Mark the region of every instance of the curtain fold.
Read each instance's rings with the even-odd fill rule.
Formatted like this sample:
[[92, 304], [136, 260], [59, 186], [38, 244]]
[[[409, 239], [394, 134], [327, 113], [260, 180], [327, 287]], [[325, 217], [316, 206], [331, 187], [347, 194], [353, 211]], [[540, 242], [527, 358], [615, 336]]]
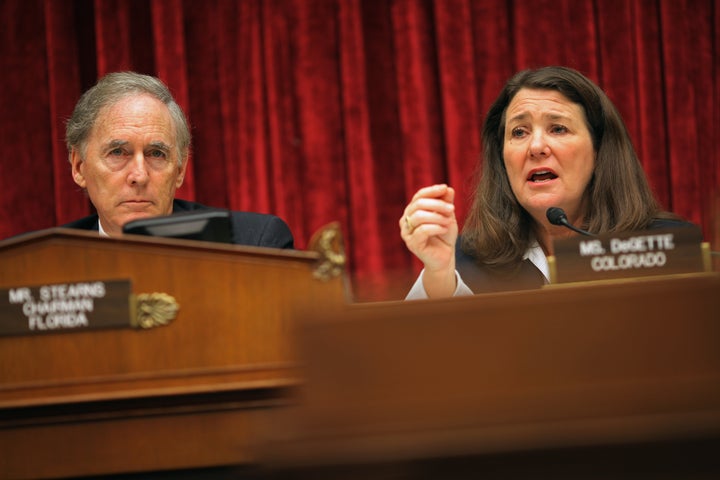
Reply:
[[484, 115], [507, 78], [520, 69], [558, 63], [578, 69], [602, 86], [622, 113], [652, 187], [663, 206], [700, 225], [715, 250], [720, 250], [720, 155], [715, 147], [720, 139], [720, 0], [505, 0], [64, 0], [5, 0], [0, 3], [0, 67], [3, 71], [0, 128], [5, 154], [0, 162], [0, 197], [7, 207], [0, 212], [0, 238], [66, 223], [92, 211], [87, 198], [72, 181], [64, 141], [64, 125], [81, 93], [105, 73], [128, 69], [156, 75], [166, 82], [189, 118], [193, 135], [191, 164], [178, 196], [217, 207], [273, 213], [287, 220], [301, 249], [320, 226], [337, 220], [342, 227], [355, 300], [401, 299], [421, 267], [407, 251], [399, 236], [398, 221], [407, 202], [419, 187], [444, 181], [457, 188], [457, 213], [461, 225], [468, 207], [481, 153], [480, 131]]
[[1, 55], [0, 59], [2, 107], [0, 111], [0, 139], [5, 149], [0, 164], [0, 194], [5, 207], [0, 212], [0, 238], [45, 225], [52, 225], [55, 221], [53, 166], [53, 139], [51, 131], [50, 93], [48, 87], [47, 55], [45, 30], [46, 26], [43, 4], [39, 1], [30, 2], [9, 1], [0, 3], [0, 15], [4, 24], [0, 34]]
[[[362, 27], [362, 5], [360, 0], [349, 0], [339, 4], [339, 16], [340, 78], [343, 119], [343, 134], [347, 171], [346, 181], [349, 204], [359, 208], [348, 211], [346, 232], [354, 239], [364, 239], [345, 246], [348, 254], [351, 265], [364, 264], [367, 271], [378, 272], [383, 270], [383, 261], [382, 222], [378, 215], [382, 208], [382, 200], [375, 181], [376, 175], [382, 172], [382, 167], [375, 164], [372, 147], [372, 130], [369, 105], [369, 86], [366, 82], [369, 58], [365, 46], [366, 39]], [[361, 275], [355, 281], [365, 284], [370, 280]]]
[[393, 3], [392, 11], [395, 45], [395, 58], [397, 77], [398, 105], [405, 184], [408, 198], [420, 187], [434, 183], [441, 179], [447, 178], [443, 160], [442, 116], [439, 101], [439, 87], [436, 74], [437, 70], [437, 60], [436, 51], [433, 41], [434, 24], [431, 9], [423, 8], [425, 4], [412, 0], [400, 0]]
[[666, 116], [668, 124], [668, 153], [666, 157], [667, 169], [671, 175], [672, 188], [670, 198], [664, 200], [670, 208], [686, 214], [696, 223], [702, 223], [702, 210], [708, 211], [712, 205], [710, 191], [703, 187], [708, 177], [718, 183], [717, 124], [714, 131], [715, 135], [706, 135], [706, 127], [713, 124], [713, 108], [718, 108], [718, 98], [712, 98], [713, 75], [717, 83], [717, 70], [713, 73], [713, 57], [718, 55], [717, 51], [713, 52], [713, 37], [703, 33], [719, 27], [712, 23], [712, 12], [704, 12], [697, 8], [694, 1], [667, 2], [661, 13], [662, 57], [667, 89], [665, 99]]
[[[482, 152], [480, 137], [477, 133], [481, 130], [481, 118], [483, 114], [479, 101], [478, 91], [474, 86], [478, 84], [478, 73], [474, 61], [475, 55], [471, 9], [471, 2], [467, 0], [453, 0], [435, 4], [435, 20], [437, 35], [439, 94], [441, 102], [442, 119], [446, 176], [448, 183], [454, 186], [458, 199], [469, 198], [472, 192], [474, 176], [468, 174], [475, 171]], [[459, 201], [456, 207], [456, 215], [461, 228], [465, 217], [467, 202]], [[499, 88], [493, 93], [497, 94]]]
[[[219, 34], [225, 60], [221, 63], [219, 72], [221, 88], [219, 93], [223, 123], [223, 142], [228, 152], [235, 152], [226, 165], [226, 183], [229, 194], [228, 203], [232, 209], [247, 210], [253, 208], [266, 211], [273, 211], [275, 207], [269, 191], [271, 173], [267, 151], [267, 113], [264, 97], [264, 75], [262, 61], [262, 36], [261, 11], [257, 1], [239, 2], [224, 2], [220, 13], [223, 23]], [[230, 28], [233, 23], [237, 23], [237, 29]]]
[[[155, 65], [155, 71], [151, 73], [165, 80], [176, 101], [187, 115], [189, 111], [190, 99], [187, 70], [187, 53], [185, 47], [185, 31], [184, 26], [185, 18], [181, 0], [151, 0], [150, 7], [150, 16], [152, 28], [153, 61]], [[193, 168], [187, 170], [183, 184], [177, 191], [177, 196], [190, 200], [195, 200], [195, 190]]]
[[[57, 2], [46, 2], [44, 8], [47, 59], [46, 66], [48, 78], [47, 89], [49, 96], [49, 115], [46, 119], [49, 126], [52, 169], [53, 187], [54, 194], [47, 197], [53, 199], [56, 223], [63, 224], [90, 214], [90, 202], [80, 200], [79, 188], [71, 178], [68, 153], [63, 141], [65, 133], [65, 123], [77, 100], [76, 95], [81, 94], [81, 81], [79, 63], [79, 53], [75, 47], [76, 37], [67, 35], [66, 31], [78, 31], [73, 10], [65, 8]], [[21, 183], [27, 189], [29, 178]], [[78, 201], [68, 202], [67, 198], [78, 198]]]

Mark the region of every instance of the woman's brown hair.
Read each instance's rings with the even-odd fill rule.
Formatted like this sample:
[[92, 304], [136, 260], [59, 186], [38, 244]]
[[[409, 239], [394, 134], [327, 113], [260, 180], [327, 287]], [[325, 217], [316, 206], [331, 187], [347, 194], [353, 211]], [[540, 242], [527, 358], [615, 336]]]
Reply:
[[462, 233], [462, 249], [487, 267], [501, 269], [520, 265], [524, 254], [533, 241], [533, 219], [518, 202], [511, 189], [503, 159], [505, 112], [510, 102], [521, 89], [555, 90], [582, 107], [596, 154], [595, 168], [585, 193], [586, 212], [583, 228], [594, 233], [599, 233], [643, 229], [656, 217], [675, 217], [661, 210], [650, 188], [623, 121], [617, 109], [601, 89], [578, 71], [566, 67], [550, 66], [534, 70], [523, 70], [510, 79], [490, 108], [482, 128], [483, 159], [479, 182]]

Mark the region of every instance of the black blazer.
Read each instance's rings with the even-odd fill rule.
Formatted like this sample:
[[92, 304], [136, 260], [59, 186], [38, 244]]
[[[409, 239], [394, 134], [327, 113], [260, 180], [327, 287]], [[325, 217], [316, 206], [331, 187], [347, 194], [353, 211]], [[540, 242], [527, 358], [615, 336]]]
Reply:
[[[290, 249], [294, 248], [294, 240], [288, 225], [281, 219], [274, 215], [249, 212], [231, 211], [231, 219], [233, 238], [233, 243], [243, 245]], [[66, 224], [61, 227], [68, 228], [99, 231], [99, 225], [98, 214], [94, 214]], [[173, 213], [200, 210], [207, 210], [211, 208], [201, 204], [184, 200], [174, 199], [173, 204]]]
[[[456, 245], [456, 269], [467, 286], [476, 294], [494, 292], [518, 290], [524, 290], [540, 288], [545, 282], [544, 276], [531, 261], [527, 259], [522, 262], [517, 272], [495, 272], [479, 264], [475, 258], [463, 252], [460, 246], [460, 237]], [[690, 227], [695, 225], [684, 221], [668, 219], [654, 219], [647, 229]]]

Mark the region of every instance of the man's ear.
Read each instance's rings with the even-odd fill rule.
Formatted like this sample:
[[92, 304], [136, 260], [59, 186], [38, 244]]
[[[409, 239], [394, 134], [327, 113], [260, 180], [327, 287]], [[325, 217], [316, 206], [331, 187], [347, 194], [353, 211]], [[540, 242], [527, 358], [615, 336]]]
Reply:
[[179, 168], [179, 172], [178, 176], [176, 180], [176, 188], [180, 188], [182, 186], [186, 172], [188, 164], [188, 157], [185, 157], [182, 162], [182, 164]]
[[70, 154], [70, 160], [72, 168], [72, 177], [76, 184], [82, 188], [86, 188], [86, 181], [83, 173], [84, 161], [81, 157], [77, 148], [73, 148]]

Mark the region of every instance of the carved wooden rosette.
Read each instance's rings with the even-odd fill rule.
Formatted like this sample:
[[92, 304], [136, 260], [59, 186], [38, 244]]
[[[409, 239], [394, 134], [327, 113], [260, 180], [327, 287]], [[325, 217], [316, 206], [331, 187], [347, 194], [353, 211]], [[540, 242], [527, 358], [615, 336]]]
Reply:
[[173, 297], [165, 293], [156, 293], [133, 294], [130, 299], [131, 319], [131, 326], [135, 328], [141, 328], [145, 329], [168, 325], [176, 316], [179, 309], [179, 305]]
[[320, 258], [313, 272], [313, 277], [323, 281], [327, 281], [342, 274], [346, 263], [346, 256], [344, 252], [342, 233], [338, 222], [333, 222], [323, 227], [314, 234], [309, 243], [309, 249], [320, 253]]

